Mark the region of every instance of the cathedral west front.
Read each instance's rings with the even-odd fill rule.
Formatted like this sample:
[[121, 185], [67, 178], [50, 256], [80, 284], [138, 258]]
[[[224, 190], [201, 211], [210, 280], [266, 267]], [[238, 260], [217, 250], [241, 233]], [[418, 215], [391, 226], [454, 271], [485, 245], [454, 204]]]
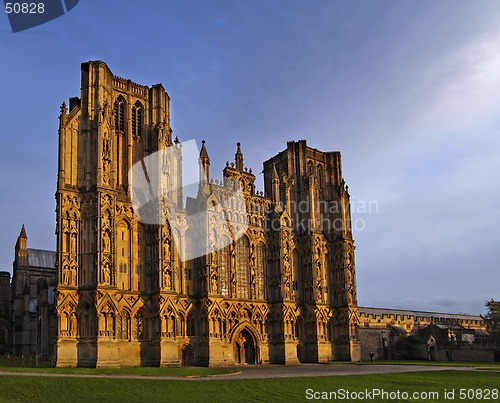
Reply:
[[[170, 122], [170, 98], [160, 83], [149, 87], [115, 76], [103, 61], [90, 61], [81, 66], [81, 94], [61, 107], [59, 134], [59, 158], [56, 200], [57, 204], [57, 284], [55, 295], [57, 318], [57, 366], [85, 366], [96, 367], [194, 365], [217, 366], [247, 364], [318, 362], [360, 359], [359, 327], [349, 193], [343, 178], [340, 152], [324, 152], [308, 147], [305, 140], [288, 142], [283, 151], [264, 162], [264, 193], [256, 190], [254, 173], [244, 166], [243, 146], [237, 143], [234, 161], [226, 163], [221, 181], [210, 177], [209, 144], [202, 143], [193, 168], [199, 173], [195, 192], [188, 196], [179, 182], [185, 174], [186, 147], [172, 133]], [[158, 195], [153, 202], [167, 219], [150, 220], [134, 201], [134, 182], [139, 176], [146, 189], [161, 181], [166, 196]], [[151, 157], [165, 149], [170, 151], [156, 165], [160, 174], [151, 176]]]

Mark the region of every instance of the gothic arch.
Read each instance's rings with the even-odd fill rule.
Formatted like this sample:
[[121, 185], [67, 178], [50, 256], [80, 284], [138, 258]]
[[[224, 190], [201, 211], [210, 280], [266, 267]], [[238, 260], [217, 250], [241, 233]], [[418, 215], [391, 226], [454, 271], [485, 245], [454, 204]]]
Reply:
[[235, 364], [256, 364], [260, 363], [260, 336], [258, 332], [250, 322], [244, 322], [236, 326], [231, 335], [231, 343], [233, 347], [233, 356]]
[[192, 337], [196, 336], [198, 335], [197, 326], [197, 317], [196, 313], [192, 310], [188, 313], [187, 320], [187, 336]]
[[132, 135], [134, 139], [138, 140], [142, 138], [142, 130], [144, 119], [144, 107], [140, 101], [136, 101], [132, 108], [131, 112], [132, 130]]
[[114, 102], [113, 107], [114, 123], [114, 127], [117, 132], [124, 132], [125, 128], [126, 116], [125, 117], [126, 109], [126, 102], [125, 98], [121, 95], [119, 95]]
[[236, 297], [239, 298], [249, 298], [249, 268], [250, 246], [250, 240], [246, 234], [244, 234], [236, 241], [237, 247], [237, 256], [236, 279], [236, 284], [237, 288]]

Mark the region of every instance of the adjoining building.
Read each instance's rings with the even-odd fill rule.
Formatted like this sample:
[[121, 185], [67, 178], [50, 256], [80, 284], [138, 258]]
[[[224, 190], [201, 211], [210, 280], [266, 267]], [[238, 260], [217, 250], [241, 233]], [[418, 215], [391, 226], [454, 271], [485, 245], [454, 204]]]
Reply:
[[31, 248], [27, 247], [27, 235], [23, 225], [15, 247], [12, 282], [10, 284], [10, 272], [0, 272], [0, 353], [31, 355], [43, 355], [47, 356], [55, 354], [57, 327], [57, 318], [55, 309], [54, 292], [57, 281], [55, 265], [56, 252]]
[[[360, 329], [359, 333], [363, 360], [368, 360], [372, 351], [377, 359], [417, 359], [437, 361], [494, 361], [495, 347], [488, 343], [485, 322], [481, 316], [461, 314], [453, 314], [408, 310], [366, 307], [359, 307]], [[412, 336], [414, 343], [409, 352], [401, 342], [408, 336]]]

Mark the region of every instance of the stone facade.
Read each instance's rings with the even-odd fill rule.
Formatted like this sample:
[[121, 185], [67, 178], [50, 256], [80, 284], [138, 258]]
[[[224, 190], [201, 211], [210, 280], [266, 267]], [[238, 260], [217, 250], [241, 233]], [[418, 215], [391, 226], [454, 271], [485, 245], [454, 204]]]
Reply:
[[[423, 359], [443, 326], [460, 326], [477, 336], [484, 334], [485, 324], [481, 317], [412, 311], [358, 307], [349, 192], [343, 178], [340, 152], [324, 152], [308, 147], [305, 140], [288, 142], [286, 149], [264, 163], [264, 192], [255, 191], [255, 175], [244, 164], [243, 152], [238, 142], [234, 162], [226, 164], [222, 180], [210, 179], [210, 157], [204, 141], [195, 163], [199, 172], [195, 195], [185, 196], [182, 180], [185, 155], [182, 142], [172, 136], [170, 125], [170, 99], [160, 83], [149, 88], [113, 75], [105, 63], [99, 61], [82, 63], [81, 95], [61, 107], [59, 134], [59, 166], [56, 198], [57, 252], [28, 249], [26, 232], [23, 227], [16, 246], [12, 284], [8, 272], [0, 272], [0, 352], [30, 355], [57, 355], [57, 366], [121, 367], [125, 366], [220, 365], [315, 362], [368, 359], [371, 350], [380, 358], [402, 336], [420, 334], [424, 339]], [[135, 164], [142, 164], [147, 184], [157, 180], [147, 175], [146, 160], [166, 149], [171, 151], [156, 164], [168, 197], [157, 197], [160, 213], [169, 220], [145, 224], [143, 210], [135, 208], [129, 173]], [[487, 350], [477, 350], [467, 337], [467, 345], [453, 357], [491, 357]], [[446, 341], [434, 345], [437, 359], [446, 359]], [[182, 259], [200, 247], [207, 253]], [[195, 225], [192, 218], [201, 213], [204, 218]]]
[[42, 355], [47, 356], [55, 354], [55, 346], [57, 321], [54, 303], [54, 292], [56, 285], [55, 252], [37, 249], [27, 248], [28, 239], [23, 225], [15, 247], [15, 257], [13, 267], [12, 285], [10, 282], [10, 273], [0, 272], [0, 328], [0, 344], [1, 352], [26, 355]]
[[[59, 167], [57, 191], [57, 304], [58, 325], [57, 366], [210, 365], [273, 363], [324, 362], [328, 360], [359, 360], [358, 317], [349, 194], [342, 176], [340, 152], [322, 152], [308, 147], [305, 141], [289, 142], [285, 150], [264, 163], [265, 193], [255, 191], [253, 172], [243, 166], [243, 154], [238, 143], [235, 161], [224, 168], [222, 181], [211, 181], [209, 172], [210, 160], [204, 143], [199, 156], [200, 173], [197, 197], [185, 200], [178, 182], [181, 177], [182, 146], [170, 129], [170, 98], [161, 85], [143, 86], [113, 75], [104, 62], [82, 63], [81, 98], [71, 98], [69, 112], [64, 104], [61, 109], [59, 135]], [[168, 161], [162, 161], [163, 178], [170, 187], [170, 197], [161, 207], [168, 212], [169, 221], [157, 225], [140, 223], [132, 204], [128, 173], [134, 164], [167, 147], [173, 150]], [[205, 233], [209, 244], [226, 238], [225, 247], [184, 262], [179, 257], [191, 248], [197, 239], [188, 217], [198, 211], [206, 211]], [[245, 233], [237, 235], [211, 218], [227, 195], [239, 185], [243, 194], [223, 212], [238, 230], [247, 222]], [[246, 205], [246, 215], [239, 215], [238, 206]]]
[[420, 311], [365, 307], [359, 307], [359, 318], [360, 322], [359, 337], [361, 345], [361, 360], [370, 360], [370, 352], [375, 353], [375, 359], [399, 359], [396, 343], [407, 336], [413, 336], [419, 340], [421, 344], [413, 357], [424, 360], [449, 361], [493, 361], [495, 348], [485, 342], [487, 334], [485, 321], [481, 316], [460, 314], [451, 314]]

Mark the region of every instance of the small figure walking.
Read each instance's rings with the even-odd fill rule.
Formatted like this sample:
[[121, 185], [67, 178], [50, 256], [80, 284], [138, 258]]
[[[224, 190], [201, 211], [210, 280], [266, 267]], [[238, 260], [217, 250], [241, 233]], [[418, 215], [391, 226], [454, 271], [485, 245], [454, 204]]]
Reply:
[[374, 362], [374, 354], [372, 350], [370, 353], [370, 361], [373, 362]]

